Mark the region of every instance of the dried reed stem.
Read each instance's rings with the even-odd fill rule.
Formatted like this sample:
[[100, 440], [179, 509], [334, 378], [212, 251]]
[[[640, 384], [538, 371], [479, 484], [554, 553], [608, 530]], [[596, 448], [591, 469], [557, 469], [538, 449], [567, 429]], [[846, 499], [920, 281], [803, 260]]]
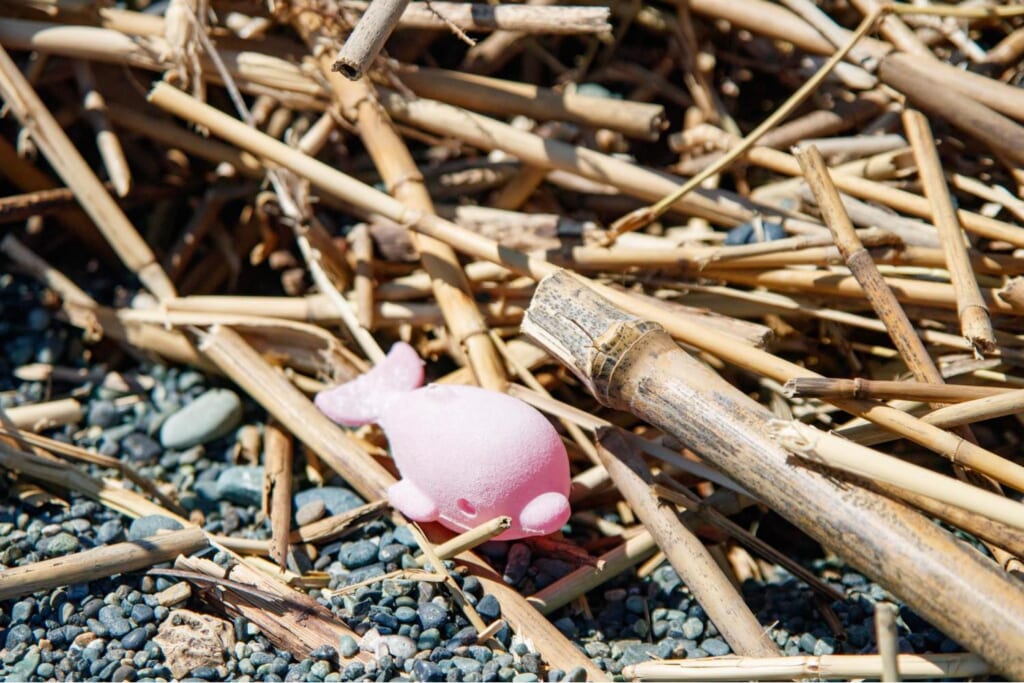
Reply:
[[640, 139], [655, 140], [668, 125], [663, 106], [655, 104], [618, 100], [611, 107], [606, 99], [569, 92], [560, 92], [534, 85], [454, 71], [424, 67], [406, 67], [397, 74], [400, 80], [418, 95], [476, 111], [504, 116], [520, 114], [539, 120], [556, 120], [570, 121], [597, 128], [616, 130]]
[[[511, 517], [500, 516], [479, 525], [432, 548], [436, 556], [442, 560], [449, 559], [474, 548], [488, 541], [508, 529], [511, 525]], [[430, 560], [424, 555], [420, 555], [414, 558], [419, 566], [425, 566]]]
[[75, 191], [78, 200], [128, 269], [160, 300], [172, 298], [176, 295], [173, 285], [146, 244], [91, 169], [4, 48], [0, 46], [0, 92], [16, 117], [30, 132], [52, 166], [68, 186]]
[[600, 460], [627, 502], [652, 536], [673, 567], [735, 652], [748, 656], [774, 656], [779, 653], [771, 639], [745, 604], [741, 595], [694, 533], [682, 524], [672, 509], [663, 506], [651, 489], [653, 479], [649, 470], [630, 444], [623, 439], [615, 429], [602, 428], [596, 433], [597, 449]]
[[80, 402], [72, 398], [66, 398], [39, 403], [16, 406], [0, 410], [0, 419], [5, 425], [9, 425], [34, 432], [69, 424], [78, 424], [84, 419], [85, 412]]
[[830, 433], [824, 432], [795, 421], [779, 421], [770, 427], [775, 439], [785, 447], [806, 460], [849, 472], [869, 479], [893, 485], [973, 512], [1019, 530], [1024, 530], [1024, 505], [1010, 500], [1002, 496], [884, 454]]
[[388, 38], [397, 25], [410, 0], [371, 0], [365, 12], [361, 17], [335, 58], [332, 69], [343, 74], [347, 79], [356, 80], [360, 78], [376, 58]]
[[86, 582], [105, 578], [172, 560], [179, 555], [186, 555], [206, 547], [210, 544], [202, 529], [195, 527], [160, 534], [141, 540], [112, 544], [60, 557], [6, 569], [0, 572], [0, 601], [24, 596], [37, 591], [49, 590], [59, 586]]
[[[761, 659], [722, 657], [641, 663], [623, 668], [623, 676], [629, 679], [645, 681], [725, 681], [828, 679], [882, 679], [883, 663], [880, 655], [813, 655]], [[967, 653], [948, 653], [950, 654], [897, 655], [898, 668], [905, 679], [950, 679], [963, 680], [986, 675], [989, 671], [988, 665], [976, 655]]]
[[272, 420], [265, 425], [264, 440], [264, 450], [265, 458], [264, 469], [263, 506], [271, 521], [271, 538], [270, 555], [284, 571], [286, 565], [292, 517], [292, 478], [293, 448], [291, 436]]
[[884, 683], [893, 683], [901, 680], [898, 658], [898, 632], [896, 622], [897, 610], [896, 606], [888, 602], [881, 602], [876, 605], [874, 622], [875, 626], [876, 641], [879, 652], [881, 671], [880, 680]]
[[813, 378], [793, 378], [786, 382], [784, 389], [786, 396], [796, 398], [847, 398], [869, 400], [892, 400], [897, 399], [943, 403], [955, 403], [1007, 393], [1016, 390], [1006, 387], [998, 387], [877, 380], [858, 378], [851, 379]]
[[[514, 31], [522, 33], [558, 35], [604, 33], [612, 30], [608, 21], [609, 9], [605, 7], [544, 6], [528, 5], [449, 2], [410, 2], [399, 20], [398, 28], [407, 28], [441, 30], [452, 26], [465, 31], [479, 32], [494, 31]], [[345, 0], [341, 4], [342, 8], [363, 11], [370, 3], [359, 0]]]
[[934, 220], [943, 246], [947, 268], [956, 294], [958, 315], [961, 323], [961, 332], [979, 354], [992, 352], [996, 344], [988, 309], [983, 299], [969, 259], [963, 233], [944, 176], [941, 164], [927, 119], [919, 112], [908, 108], [903, 113], [903, 124], [913, 149], [925, 195], [930, 203]]

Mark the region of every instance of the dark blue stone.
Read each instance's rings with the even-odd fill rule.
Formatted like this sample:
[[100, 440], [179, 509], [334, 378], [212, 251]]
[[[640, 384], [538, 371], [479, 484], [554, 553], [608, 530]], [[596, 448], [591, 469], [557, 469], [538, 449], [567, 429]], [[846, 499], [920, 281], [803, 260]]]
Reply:
[[421, 626], [425, 629], [438, 629], [448, 622], [448, 613], [444, 608], [432, 602], [426, 602], [418, 605], [417, 612]]
[[345, 487], [323, 487], [307, 489], [296, 493], [293, 498], [293, 511], [314, 500], [322, 500], [329, 515], [338, 515], [363, 505], [364, 501], [355, 493]]
[[366, 540], [362, 540], [351, 543], [345, 544], [342, 548], [339, 554], [339, 559], [344, 566], [349, 569], [354, 569], [367, 566], [374, 562], [377, 558], [378, 550], [376, 545], [370, 541]]
[[143, 463], [148, 462], [155, 461], [162, 451], [161, 447], [152, 439], [148, 436], [139, 432], [133, 432], [122, 439], [120, 444], [131, 461]]
[[476, 609], [480, 616], [489, 622], [498, 619], [501, 614], [501, 607], [499, 602], [496, 597], [490, 594], [485, 594], [476, 605]]
[[416, 681], [432, 682], [436, 683], [445, 680], [444, 675], [441, 669], [436, 663], [427, 660], [419, 659], [413, 664], [412, 673]]
[[154, 618], [154, 609], [145, 603], [137, 603], [131, 607], [130, 617], [136, 624], [143, 625], [153, 620]]
[[147, 630], [143, 627], [139, 627], [134, 629], [122, 637], [121, 642], [122, 646], [127, 650], [139, 650], [144, 647], [148, 639]]

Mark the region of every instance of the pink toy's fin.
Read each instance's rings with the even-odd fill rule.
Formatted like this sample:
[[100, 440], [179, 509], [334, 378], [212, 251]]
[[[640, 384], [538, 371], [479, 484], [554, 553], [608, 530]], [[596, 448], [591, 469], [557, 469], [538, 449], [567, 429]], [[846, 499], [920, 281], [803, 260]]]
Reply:
[[317, 394], [314, 401], [317, 408], [333, 421], [346, 426], [354, 427], [377, 421], [385, 408], [395, 395], [413, 390], [422, 385], [424, 377], [423, 363], [411, 346], [403, 342], [397, 342], [392, 347], [384, 360], [357, 379]]
[[397, 509], [404, 515], [414, 521], [425, 522], [435, 521], [438, 517], [439, 511], [437, 504], [413, 482], [407, 479], [402, 479], [387, 489], [388, 498], [392, 506]]
[[519, 516], [519, 524], [523, 531], [538, 535], [550, 534], [561, 529], [570, 516], [570, 508], [568, 499], [560, 493], [554, 492], [549, 492], [540, 495], [531, 500], [523, 509]]

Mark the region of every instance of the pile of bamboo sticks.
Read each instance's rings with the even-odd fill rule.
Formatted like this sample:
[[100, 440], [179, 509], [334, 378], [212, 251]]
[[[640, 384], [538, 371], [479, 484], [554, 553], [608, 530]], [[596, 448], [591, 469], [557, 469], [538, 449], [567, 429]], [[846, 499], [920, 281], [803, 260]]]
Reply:
[[[86, 336], [225, 376], [266, 409], [264, 510], [274, 522], [270, 543], [198, 532], [171, 493], [120, 462], [46, 437], [43, 431], [82, 420], [83, 408], [73, 397], [8, 410], [0, 427], [0, 466], [30, 481], [80, 491], [131, 517], [161, 511], [187, 527], [146, 552], [115, 546], [0, 573], [0, 598], [157, 563], [211, 543], [235, 555], [237, 572], [182, 557], [178, 570], [196, 581], [221, 581], [222, 608], [259, 624], [276, 644], [302, 656], [348, 629], [297, 589], [323, 588], [322, 578], [282, 572], [290, 544], [323, 544], [386, 512], [384, 491], [397, 477], [377, 432], [344, 432], [313, 408], [312, 393], [365, 372], [395, 339], [410, 340], [445, 380], [510, 393], [553, 417], [570, 447], [577, 517], [614, 506], [628, 524], [595, 523], [594, 537], [554, 542], [601, 555], [533, 596], [520, 595], [472, 548], [508, 527], [502, 518], [457, 538], [428, 524], [421, 539], [423, 566], [454, 558], [501, 601], [503, 620], [488, 624], [464, 605], [484, 641], [506, 622], [535, 644], [549, 666], [606, 676], [544, 617], [621, 573], [671, 563], [741, 660], [635, 666], [623, 673], [641, 679], [976, 675], [987, 670], [1024, 679], [1024, 592], [1021, 588], [1024, 464], [1016, 451], [1024, 398], [1023, 276], [1024, 98], [1020, 89], [1024, 5], [694, 0], [674, 6], [616, 1], [583, 5], [311, 0], [247, 2], [171, 0], [160, 14], [50, 0], [20, 0], [0, 6], [0, 159], [2, 250], [11, 267], [31, 273], [56, 294], [64, 316]], [[735, 588], [743, 563], [723, 561], [716, 542], [785, 567], [830, 601], [842, 595], [730, 518], [751, 506], [775, 512], [884, 586], [973, 654], [900, 658], [880, 622], [878, 658], [785, 660]], [[293, 529], [289, 512], [294, 439], [371, 503], [353, 513]], [[117, 268], [141, 288], [131, 301], [100, 300], [86, 292], [97, 268]], [[18, 378], [77, 380], [67, 368], [27, 365]], [[84, 473], [83, 462], [109, 468], [136, 486], [137, 493]], [[90, 379], [129, 389], [147, 381], [126, 371]], [[935, 519], [978, 538], [987, 555], [956, 541]], [[290, 606], [275, 622], [267, 595]], [[444, 572], [421, 571], [422, 576], [458, 588]]]

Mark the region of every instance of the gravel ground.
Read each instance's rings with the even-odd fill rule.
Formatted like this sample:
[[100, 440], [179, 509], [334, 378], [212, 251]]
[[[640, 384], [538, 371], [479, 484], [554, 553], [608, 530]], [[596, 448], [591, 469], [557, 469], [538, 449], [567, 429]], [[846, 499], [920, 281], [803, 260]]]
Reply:
[[[76, 385], [18, 381], [12, 370], [31, 361], [91, 368], [77, 330], [64, 326], [42, 302], [42, 291], [28, 279], [9, 274], [0, 276], [0, 403], [4, 408], [73, 394], [87, 406], [85, 423], [53, 430], [47, 435], [126, 460], [147, 477], [173, 485], [187, 509], [203, 513], [207, 531], [259, 539], [269, 538], [269, 523], [260, 517], [261, 468], [235, 462], [238, 429], [265, 421], [260, 408], [228, 387], [191, 369], [128, 361], [117, 369], [153, 378], [155, 385], [135, 399], [95, 384]], [[583, 671], [546, 671], [530, 644], [516, 640], [506, 629], [496, 634], [502, 650], [473, 645], [476, 633], [445, 592], [433, 583], [388, 579], [327, 600], [314, 593], [361, 637], [340, 639], [336, 651], [328, 647], [301, 661], [278, 649], [242, 618], [230, 623], [235, 643], [220, 663], [198, 667], [177, 678], [192, 680], [359, 680], [488, 681], [583, 680]], [[154, 637], [179, 608], [206, 610], [194, 604], [162, 605], [158, 595], [175, 581], [136, 572], [0, 602], [0, 676], [7, 680], [170, 680], [175, 677]], [[602, 668], [617, 675], [624, 666], [655, 658], [693, 658], [729, 654], [729, 647], [671, 568], [665, 564], [643, 579], [628, 573], [588, 594], [590, 615], [564, 609], [551, 616], [556, 626]], [[832, 606], [846, 633], [834, 634], [815, 608], [810, 590], [779, 568], [762, 581], [746, 581], [743, 594], [786, 655], [874, 652], [874, 603], [894, 598], [862, 575], [832, 560], [804, 555], [798, 558], [847, 596]], [[0, 570], [128, 539], [142, 538], [174, 523], [162, 516], [131, 520], [73, 492], [58, 492], [67, 506], [18, 498], [7, 471], [0, 482]], [[353, 584], [411, 564], [416, 545], [408, 531], [381, 520], [363, 526], [356, 535], [323, 547], [311, 567], [331, 574], [331, 589]], [[481, 550], [526, 594], [545, 586], [574, 568], [523, 543], [490, 543]], [[336, 479], [318, 490], [299, 477], [294, 510], [305, 521], [353, 508], [364, 502]], [[900, 649], [905, 652], [948, 652], [962, 649], [904, 607], [900, 613]], [[500, 616], [500, 605], [474, 578], [455, 573], [464, 592], [487, 622]], [[351, 656], [361, 647], [375, 653], [371, 664], [352, 663], [339, 669], [337, 653]], [[94, 476], [112, 474], [93, 468]]]

